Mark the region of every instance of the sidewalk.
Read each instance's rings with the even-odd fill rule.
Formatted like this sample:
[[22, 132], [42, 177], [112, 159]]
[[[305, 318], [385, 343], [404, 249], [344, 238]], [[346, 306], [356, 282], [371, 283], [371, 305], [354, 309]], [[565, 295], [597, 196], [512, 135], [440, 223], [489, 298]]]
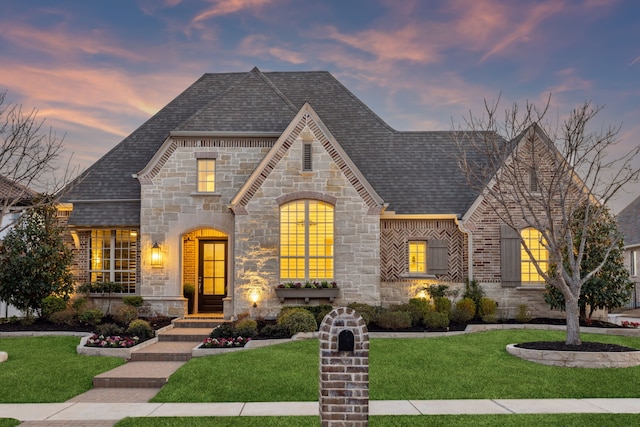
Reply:
[[[278, 402], [184, 403], [109, 403], [65, 402], [63, 403], [28, 404], [0, 404], [0, 418], [13, 418], [23, 421], [53, 422], [58, 425], [59, 421], [83, 421], [88, 422], [105, 420], [116, 421], [126, 417], [231, 416], [319, 416], [318, 402]], [[435, 415], [458, 414], [538, 414], [573, 413], [640, 413], [640, 398], [602, 399], [527, 399], [519, 400], [507, 399], [485, 400], [426, 400], [370, 401], [369, 413], [373, 416], [380, 415]]]

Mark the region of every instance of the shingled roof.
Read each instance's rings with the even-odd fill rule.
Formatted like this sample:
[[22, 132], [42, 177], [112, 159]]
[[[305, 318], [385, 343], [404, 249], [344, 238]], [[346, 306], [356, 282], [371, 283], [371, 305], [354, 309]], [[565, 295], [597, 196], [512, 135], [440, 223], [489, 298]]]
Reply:
[[[282, 132], [306, 102], [310, 104], [345, 151], [388, 206], [388, 210], [401, 214], [463, 214], [478, 195], [469, 187], [457, 166], [452, 132], [400, 132], [393, 129], [374, 113], [330, 74], [324, 71], [298, 72], [262, 72], [255, 68], [248, 73], [205, 74], [93, 165], [70, 190], [67, 199], [75, 204], [69, 223], [73, 225], [97, 225], [110, 226], [139, 224], [140, 185], [132, 175], [143, 169], [171, 132], [254, 132], [275, 133]], [[118, 219], [107, 220], [94, 205], [100, 202], [113, 204], [124, 203]]]
[[640, 245], [640, 197], [638, 197], [622, 210], [617, 216], [618, 224], [618, 230], [623, 234], [625, 246], [635, 246]]
[[36, 193], [30, 189], [3, 176], [0, 176], [0, 203], [7, 203], [11, 205], [19, 205], [29, 203]]

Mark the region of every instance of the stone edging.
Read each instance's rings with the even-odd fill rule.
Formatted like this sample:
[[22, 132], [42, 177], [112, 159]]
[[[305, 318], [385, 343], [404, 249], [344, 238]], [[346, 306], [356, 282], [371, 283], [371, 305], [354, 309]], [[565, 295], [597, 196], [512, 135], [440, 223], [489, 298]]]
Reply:
[[127, 360], [131, 359], [131, 353], [138, 351], [158, 342], [158, 338], [157, 337], [158, 333], [172, 329], [174, 325], [168, 325], [156, 331], [156, 337], [145, 341], [135, 346], [127, 348], [114, 348], [92, 347], [87, 347], [85, 344], [92, 334], [84, 335], [81, 339], [80, 343], [76, 348], [77, 353], [80, 354], [92, 356], [105, 356], [118, 357]]
[[518, 344], [510, 344], [506, 346], [507, 352], [512, 355], [535, 363], [554, 366], [581, 368], [620, 368], [636, 366], [640, 365], [640, 351], [616, 352], [591, 352], [569, 351], [537, 350], [515, 347]]

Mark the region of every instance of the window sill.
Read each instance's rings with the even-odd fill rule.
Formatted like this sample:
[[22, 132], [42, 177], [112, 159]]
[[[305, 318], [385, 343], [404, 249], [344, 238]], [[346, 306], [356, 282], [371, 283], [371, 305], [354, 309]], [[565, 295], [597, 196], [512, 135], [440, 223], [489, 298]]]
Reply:
[[522, 290], [526, 291], [527, 290], [540, 290], [544, 291], [546, 289], [544, 284], [534, 284], [530, 285], [522, 285], [518, 287], [514, 288], [517, 290]]
[[432, 274], [424, 273], [404, 273], [400, 275], [401, 278], [408, 279], [437, 279], [436, 275]]
[[221, 193], [215, 192], [192, 192], [190, 195], [193, 197], [220, 197], [221, 195]]

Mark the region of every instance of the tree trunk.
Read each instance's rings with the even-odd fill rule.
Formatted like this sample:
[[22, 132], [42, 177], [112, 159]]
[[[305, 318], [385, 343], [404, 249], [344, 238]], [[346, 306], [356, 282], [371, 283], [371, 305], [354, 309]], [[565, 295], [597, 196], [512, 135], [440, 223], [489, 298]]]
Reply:
[[578, 303], [578, 297], [570, 296], [565, 295], [566, 323], [566, 345], [581, 345], [580, 332], [580, 311]]

